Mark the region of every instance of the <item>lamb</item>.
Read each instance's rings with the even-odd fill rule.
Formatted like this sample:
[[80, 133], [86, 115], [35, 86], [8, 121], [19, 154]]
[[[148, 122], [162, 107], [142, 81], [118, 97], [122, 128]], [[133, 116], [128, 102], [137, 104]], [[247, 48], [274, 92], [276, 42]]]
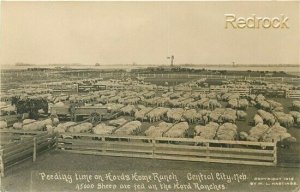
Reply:
[[219, 126], [218, 130], [217, 131], [216, 138], [219, 140], [235, 140], [235, 139], [237, 135], [237, 126], [235, 124], [229, 123], [224, 123], [223, 125]]
[[95, 134], [99, 134], [106, 135], [114, 133], [112, 132], [117, 128], [114, 126], [108, 126], [103, 123], [99, 124], [96, 126], [92, 128], [93, 133]]
[[184, 137], [186, 132], [189, 128], [189, 126], [187, 122], [181, 122], [177, 124], [176, 124], [167, 131], [163, 136], [165, 137], [178, 138], [182, 138]]
[[115, 134], [118, 135], [133, 135], [138, 133], [142, 130], [140, 130], [141, 125], [142, 125], [140, 121], [132, 121], [130, 122], [129, 122], [124, 125], [115, 131]]

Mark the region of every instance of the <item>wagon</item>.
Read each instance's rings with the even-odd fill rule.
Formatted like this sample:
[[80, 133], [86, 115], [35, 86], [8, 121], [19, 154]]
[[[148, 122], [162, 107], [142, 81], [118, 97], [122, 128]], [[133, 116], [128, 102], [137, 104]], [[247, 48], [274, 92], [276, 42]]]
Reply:
[[50, 108], [50, 112], [51, 114], [54, 113], [60, 118], [69, 118], [71, 117], [70, 108], [69, 106], [53, 106]]
[[83, 118], [87, 118], [91, 117], [98, 120], [99, 121], [101, 121], [102, 117], [108, 113], [108, 109], [106, 107], [88, 106], [84, 106], [82, 107], [75, 108], [74, 113], [74, 119], [76, 122], [79, 117]]

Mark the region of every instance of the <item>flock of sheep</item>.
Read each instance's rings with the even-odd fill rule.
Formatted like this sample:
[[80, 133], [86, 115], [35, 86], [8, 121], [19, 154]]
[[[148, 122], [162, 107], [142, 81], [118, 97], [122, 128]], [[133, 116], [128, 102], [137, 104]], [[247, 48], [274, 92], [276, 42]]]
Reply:
[[[56, 106], [66, 106], [70, 103], [75, 103], [80, 102], [87, 106], [105, 106], [111, 113], [120, 112], [126, 116], [130, 116], [129, 120], [123, 118], [111, 120], [107, 122], [94, 125], [88, 122], [69, 122], [59, 123], [57, 117], [38, 121], [26, 119], [13, 125], [13, 129], [34, 130], [47, 130], [51, 132], [64, 132], [79, 133], [88, 132], [96, 134], [137, 135], [142, 134], [151, 137], [165, 137], [178, 138], [187, 137], [187, 132], [190, 128], [194, 131], [193, 138], [198, 139], [237, 140], [260, 141], [276, 141], [285, 139], [296, 140], [287, 131], [288, 128], [300, 124], [300, 101], [293, 101], [292, 111], [286, 113], [281, 103], [267, 98], [260, 94], [258, 95], [253, 94], [243, 95], [237, 93], [219, 92], [212, 92], [206, 93], [191, 91], [167, 91], [161, 94], [153, 90], [145, 90], [139, 91], [125, 90], [121, 91], [113, 90], [104, 90], [89, 93], [85, 95], [77, 95], [79, 94], [53, 96], [52, 94], [42, 92], [39, 96], [47, 99], [49, 103], [49, 107]], [[253, 118], [253, 127], [247, 132], [239, 132], [235, 121], [244, 121], [248, 116], [246, 111], [249, 106], [255, 107], [258, 109]], [[153, 124], [142, 131], [142, 126], [145, 121]], [[5, 122], [1, 121], [0, 128], [6, 128]]]

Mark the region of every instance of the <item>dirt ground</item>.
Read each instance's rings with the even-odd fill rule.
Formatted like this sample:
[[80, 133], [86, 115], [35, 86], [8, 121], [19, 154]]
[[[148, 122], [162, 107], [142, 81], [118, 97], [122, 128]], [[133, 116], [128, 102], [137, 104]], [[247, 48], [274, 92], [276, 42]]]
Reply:
[[[104, 174], [110, 172], [124, 173], [127, 174], [136, 172], [143, 174], [157, 172], [162, 174], [167, 173], [174, 172], [182, 183], [187, 183], [187, 173], [200, 174], [215, 174], [219, 173], [232, 174], [237, 173], [246, 175], [247, 179], [240, 182], [234, 182], [230, 183], [222, 182], [227, 187], [222, 191], [261, 191], [265, 192], [270, 191], [297, 191], [296, 189], [299, 185], [300, 181], [299, 168], [268, 167], [262, 166], [251, 166], [241, 165], [221, 164], [194, 162], [162, 160], [142, 159], [118, 157], [100, 156], [75, 154], [66, 152], [52, 150], [39, 155], [36, 162], [29, 160], [14, 166], [6, 170], [6, 176], [1, 181], [2, 187], [0, 191], [16, 192], [31, 191], [78, 191], [75, 184], [67, 184], [59, 181], [55, 182], [38, 182], [37, 175], [43, 172], [51, 173], [55, 172], [64, 173], [75, 173]], [[288, 178], [296, 182], [294, 186], [264, 186], [253, 186], [250, 184], [258, 178]], [[177, 190], [179, 191], [199, 191], [195, 189], [190, 190]], [[210, 184], [210, 181], [203, 181], [202, 184]], [[130, 191], [145, 191], [143, 190], [127, 190]], [[95, 190], [83, 190], [86, 191], [97, 191]], [[116, 191], [127, 191], [125, 190], [113, 190]], [[217, 184], [219, 181], [213, 181]], [[107, 192], [112, 190], [103, 190]], [[156, 190], [159, 191], [166, 191], [164, 190]], [[169, 190], [172, 191], [178, 191], [176, 190]]]

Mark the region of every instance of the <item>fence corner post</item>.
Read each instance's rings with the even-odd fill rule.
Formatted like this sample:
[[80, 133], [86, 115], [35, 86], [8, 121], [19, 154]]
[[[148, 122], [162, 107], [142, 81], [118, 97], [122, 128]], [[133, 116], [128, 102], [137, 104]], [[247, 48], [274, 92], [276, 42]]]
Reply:
[[37, 142], [36, 141], [36, 137], [33, 137], [33, 162], [37, 161], [36, 160], [36, 153], [37, 149], [36, 148]]

